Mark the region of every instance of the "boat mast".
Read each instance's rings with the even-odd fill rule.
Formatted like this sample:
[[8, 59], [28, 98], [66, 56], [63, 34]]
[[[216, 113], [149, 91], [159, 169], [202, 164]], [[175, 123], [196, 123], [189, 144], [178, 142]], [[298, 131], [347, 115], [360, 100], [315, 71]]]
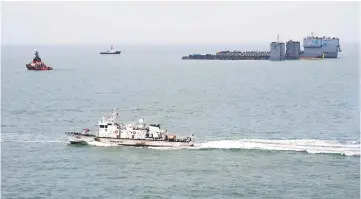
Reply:
[[116, 110], [114, 106], [112, 113], [112, 119], [114, 123], [118, 114], [116, 111]]

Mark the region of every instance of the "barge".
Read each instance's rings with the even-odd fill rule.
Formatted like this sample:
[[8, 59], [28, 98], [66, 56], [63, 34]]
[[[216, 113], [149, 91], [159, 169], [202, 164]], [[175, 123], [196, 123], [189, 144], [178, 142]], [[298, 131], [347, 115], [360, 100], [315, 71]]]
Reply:
[[195, 54], [187, 56], [183, 56], [182, 59], [185, 60], [234, 60], [268, 60], [270, 56], [270, 52], [268, 51], [232, 51], [234, 52], [228, 51], [221, 51], [214, 54]]
[[306, 37], [303, 41], [303, 45], [304, 49], [302, 52], [300, 42], [290, 40], [286, 43], [279, 41], [279, 35], [277, 35], [277, 42], [270, 42], [270, 51], [232, 51], [234, 52], [226, 51], [221, 51], [215, 54], [194, 54], [182, 57], [182, 60], [272, 60], [276, 61], [287, 60], [297, 60], [304, 59], [317, 60], [321, 60], [325, 58], [337, 58], [338, 54], [341, 50], [339, 42], [339, 38], [333, 37], [315, 37], [312, 32], [312, 36]]

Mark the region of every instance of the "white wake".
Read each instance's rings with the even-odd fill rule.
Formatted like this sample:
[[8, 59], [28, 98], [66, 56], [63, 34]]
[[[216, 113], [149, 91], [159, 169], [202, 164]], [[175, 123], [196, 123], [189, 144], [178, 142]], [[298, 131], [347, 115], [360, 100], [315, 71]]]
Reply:
[[301, 151], [313, 154], [321, 153], [330, 154], [339, 154], [349, 156], [360, 156], [360, 146], [359, 141], [353, 141], [345, 142], [330, 140], [301, 139], [287, 140], [275, 140], [253, 139], [241, 139], [239, 140], [228, 140], [212, 141], [199, 144], [196, 148], [201, 149], [249, 149], [268, 150], [291, 151]]
[[[229, 149], [252, 150], [257, 150], [280, 151], [289, 151], [306, 152], [312, 154], [336, 154], [348, 156], [360, 156], [360, 141], [343, 141], [328, 140], [306, 139], [280, 140], [253, 139], [240, 139], [238, 140], [226, 140], [212, 141], [201, 143], [196, 143], [194, 147], [177, 148], [169, 147], [149, 147], [147, 148], [158, 150], [170, 150], [191, 149], [195, 150], [214, 149]], [[109, 147], [112, 146], [118, 146], [115, 144], [108, 144], [96, 142], [95, 141], [87, 144], [97, 146]]]

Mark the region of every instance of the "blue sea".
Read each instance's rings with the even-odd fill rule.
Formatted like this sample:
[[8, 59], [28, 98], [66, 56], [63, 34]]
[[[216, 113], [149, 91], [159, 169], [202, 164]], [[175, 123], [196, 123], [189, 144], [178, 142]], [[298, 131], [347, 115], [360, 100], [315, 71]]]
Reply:
[[[282, 61], [181, 60], [182, 56], [197, 53], [214, 53], [220, 50], [246, 50], [238, 46], [124, 46], [114, 45], [115, 49], [123, 50], [121, 55], [100, 55], [99, 52], [107, 50], [108, 46], [3, 46], [1, 53], [1, 162], [1, 198], [172, 198], [176, 199], [191, 198], [223, 199], [228, 198], [277, 198], [294, 199], [298, 198], [351, 199], [360, 198], [360, 127], [359, 104], [359, 46], [344, 45], [338, 59]], [[146, 148], [101, 146], [74, 146], [69, 144], [64, 131], [79, 131], [85, 127], [97, 131], [97, 122], [104, 116], [108, 116], [115, 106], [119, 111], [120, 119], [127, 123], [143, 118], [146, 123], [158, 123], [169, 131], [178, 135], [196, 134], [196, 146], [192, 149]], [[28, 71], [24, 65], [33, 59], [35, 47], [39, 50], [40, 56], [45, 63], [53, 67], [54, 71]]]

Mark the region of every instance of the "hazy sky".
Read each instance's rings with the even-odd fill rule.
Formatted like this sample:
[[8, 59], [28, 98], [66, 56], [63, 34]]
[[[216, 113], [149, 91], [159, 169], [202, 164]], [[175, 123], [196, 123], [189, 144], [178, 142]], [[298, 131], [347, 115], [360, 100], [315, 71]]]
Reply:
[[339, 36], [342, 42], [359, 41], [359, 2], [4, 2], [2, 17], [2, 44], [107, 44], [111, 43], [128, 44], [221, 44], [263, 42], [273, 42], [279, 32], [281, 40], [287, 40], [291, 39], [301, 41], [303, 37], [308, 35], [312, 32], [319, 36]]

